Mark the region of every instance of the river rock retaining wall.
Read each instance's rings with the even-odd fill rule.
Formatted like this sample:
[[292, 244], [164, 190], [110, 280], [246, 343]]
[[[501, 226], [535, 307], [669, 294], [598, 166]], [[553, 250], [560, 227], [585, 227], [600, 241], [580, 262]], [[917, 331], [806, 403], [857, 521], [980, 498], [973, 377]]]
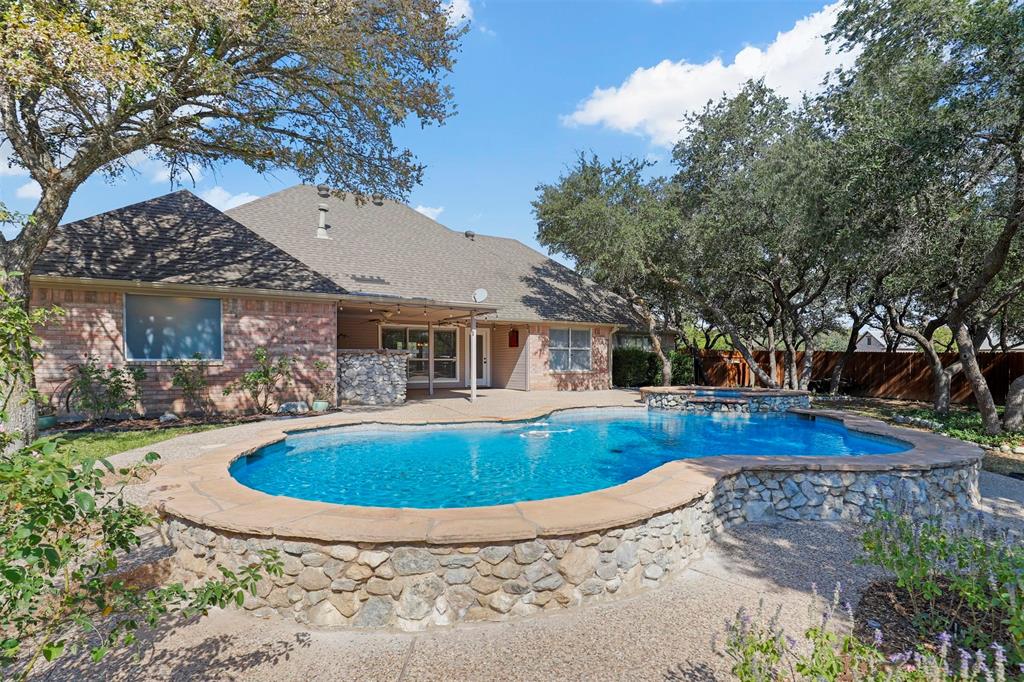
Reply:
[[402, 404], [406, 400], [409, 352], [392, 350], [358, 350], [338, 349], [338, 395], [341, 404], [365, 405], [393, 405]]
[[732, 390], [700, 389], [670, 389], [640, 389], [647, 407], [654, 409], [663, 409], [687, 412], [735, 412], [739, 413], [782, 412], [795, 408], [809, 408], [811, 399], [807, 392], [799, 391], [781, 391], [749, 389]]
[[257, 560], [260, 549], [277, 549], [285, 565], [282, 576], [264, 578], [242, 606], [259, 617], [289, 616], [316, 627], [394, 628], [410, 631], [467, 621], [498, 621], [610, 599], [655, 587], [690, 561], [723, 529], [743, 523], [783, 520], [867, 520], [881, 506], [901, 505], [917, 515], [940, 513], [950, 520], [968, 512], [978, 499], [976, 459], [956, 466], [917, 470], [844, 472], [749, 471], [724, 477], [708, 491], [677, 508], [636, 523], [595, 532], [517, 542], [451, 545], [376, 543], [326, 543], [233, 533], [212, 529], [170, 517], [165, 527], [176, 552], [176, 565], [194, 579], [217, 575], [216, 564], [235, 568]]

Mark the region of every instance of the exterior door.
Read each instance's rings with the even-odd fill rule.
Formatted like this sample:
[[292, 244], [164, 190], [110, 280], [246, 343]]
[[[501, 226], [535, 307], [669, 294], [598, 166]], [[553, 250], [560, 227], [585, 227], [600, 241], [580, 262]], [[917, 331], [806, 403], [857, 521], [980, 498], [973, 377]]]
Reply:
[[[477, 348], [476, 361], [476, 367], [477, 387], [490, 386], [490, 361], [489, 357], [490, 341], [490, 329], [478, 329], [476, 337]], [[466, 330], [467, 346], [466, 361], [468, 366], [470, 355], [468, 345], [471, 335], [468, 329]], [[467, 374], [466, 387], [471, 383]]]

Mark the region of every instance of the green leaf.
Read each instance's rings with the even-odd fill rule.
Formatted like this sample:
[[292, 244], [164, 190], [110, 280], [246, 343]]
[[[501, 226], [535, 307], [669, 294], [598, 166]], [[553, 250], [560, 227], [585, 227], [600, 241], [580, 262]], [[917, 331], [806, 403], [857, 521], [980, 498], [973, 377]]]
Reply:
[[65, 644], [62, 640], [55, 642], [48, 642], [42, 646], [42, 654], [47, 661], [52, 661], [63, 654]]
[[86, 513], [90, 513], [95, 510], [96, 505], [95, 502], [95, 498], [90, 494], [86, 492], [79, 492], [74, 495], [76, 504]]

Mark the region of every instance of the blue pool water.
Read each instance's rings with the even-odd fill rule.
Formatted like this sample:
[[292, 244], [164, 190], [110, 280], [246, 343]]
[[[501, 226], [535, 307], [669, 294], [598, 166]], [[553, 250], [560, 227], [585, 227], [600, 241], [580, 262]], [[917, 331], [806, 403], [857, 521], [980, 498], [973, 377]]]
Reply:
[[722, 455], [817, 455], [842, 456], [892, 453], [910, 448], [906, 443], [849, 431], [838, 421], [822, 419], [813, 420], [790, 414], [689, 414], [633, 408], [565, 411], [540, 420], [510, 424], [424, 426], [420, 427], [346, 427], [291, 436], [233, 463], [231, 473], [241, 484], [272, 494], [353, 505], [424, 508], [461, 507], [499, 504], [582, 493], [620, 484], [672, 460]]

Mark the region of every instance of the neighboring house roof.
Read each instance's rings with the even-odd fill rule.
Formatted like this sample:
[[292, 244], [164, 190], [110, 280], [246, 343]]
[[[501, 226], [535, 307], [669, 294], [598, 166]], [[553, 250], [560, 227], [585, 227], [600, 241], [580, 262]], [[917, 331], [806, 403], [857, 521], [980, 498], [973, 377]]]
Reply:
[[[417, 297], [440, 301], [470, 301], [473, 291], [481, 287], [488, 291], [487, 304], [497, 309], [497, 319], [520, 321], [549, 320], [638, 325], [626, 300], [514, 239], [477, 235], [471, 239], [462, 232], [453, 231], [404, 205], [388, 200], [357, 204], [355, 198], [321, 197], [314, 186], [298, 185], [230, 209], [229, 215], [335, 282], [349, 292], [374, 296]], [[320, 203], [327, 204], [328, 239], [316, 238]]]
[[188, 191], [183, 190], [60, 226], [33, 270], [33, 275], [185, 285], [220, 286], [320, 294], [343, 294], [342, 288]]

